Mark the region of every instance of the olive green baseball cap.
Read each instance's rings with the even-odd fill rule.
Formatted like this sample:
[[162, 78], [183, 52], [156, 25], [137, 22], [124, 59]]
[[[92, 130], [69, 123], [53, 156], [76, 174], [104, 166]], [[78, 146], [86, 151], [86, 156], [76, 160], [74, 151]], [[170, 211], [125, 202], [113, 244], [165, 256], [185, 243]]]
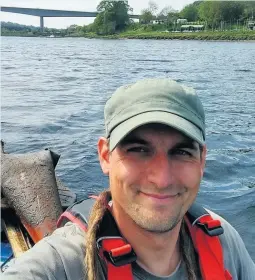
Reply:
[[172, 80], [165, 78], [159, 79], [147, 79], [139, 81], [133, 84], [122, 86], [116, 90], [106, 103], [104, 112], [105, 120], [106, 137], [110, 139], [110, 150], [112, 151], [122, 139], [135, 129], [143, 125], [151, 123], [158, 123], [167, 125], [179, 131], [185, 135], [203, 145], [205, 141], [205, 118], [203, 106], [198, 96], [193, 89], [185, 86]]

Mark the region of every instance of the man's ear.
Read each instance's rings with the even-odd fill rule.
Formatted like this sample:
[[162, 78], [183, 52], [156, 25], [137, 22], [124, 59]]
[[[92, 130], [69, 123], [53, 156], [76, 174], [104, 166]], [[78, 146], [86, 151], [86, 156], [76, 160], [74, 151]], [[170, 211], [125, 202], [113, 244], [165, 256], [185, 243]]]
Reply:
[[109, 140], [104, 137], [100, 137], [98, 141], [98, 151], [99, 159], [102, 170], [104, 174], [108, 175], [109, 173], [109, 169], [110, 165], [109, 160], [110, 155], [109, 144]]
[[205, 144], [203, 147], [203, 148], [201, 156], [201, 177], [202, 177], [204, 172], [206, 161], [207, 148]]

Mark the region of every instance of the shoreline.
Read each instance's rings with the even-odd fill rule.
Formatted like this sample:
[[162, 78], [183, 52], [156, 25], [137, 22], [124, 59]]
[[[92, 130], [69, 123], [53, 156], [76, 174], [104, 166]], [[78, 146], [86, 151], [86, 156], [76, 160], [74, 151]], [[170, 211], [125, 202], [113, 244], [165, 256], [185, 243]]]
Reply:
[[1, 37], [37, 37], [53, 39], [58, 38], [77, 38], [100, 39], [130, 39], [151, 40], [149, 39], [156, 40], [186, 40], [209, 41], [224, 41], [222, 42], [230, 41], [234, 41], [238, 42], [242, 41], [247, 42], [247, 41], [251, 42], [255, 42], [255, 31], [245, 31], [241, 32], [237, 31], [225, 31], [215, 32], [211, 31], [205, 32], [180, 32], [176, 33], [172, 32], [147, 32], [127, 31], [118, 34], [106, 35], [99, 35], [95, 33], [80, 34], [80, 33], [69, 34], [65, 36], [57, 36], [53, 37], [40, 35], [28, 34], [1, 34]]
[[129, 32], [128, 31], [117, 34], [101, 36], [96, 34], [90, 33], [84, 35], [85, 38], [94, 38], [117, 39], [142, 39], [146, 40], [150, 39], [159, 40], [186, 40], [219, 41], [255, 41], [255, 31], [246, 31], [242, 32], [234, 31], [229, 31], [215, 32], [211, 31], [203, 32], [180, 32], [176, 33], [172, 32], [139, 32], [135, 31]]

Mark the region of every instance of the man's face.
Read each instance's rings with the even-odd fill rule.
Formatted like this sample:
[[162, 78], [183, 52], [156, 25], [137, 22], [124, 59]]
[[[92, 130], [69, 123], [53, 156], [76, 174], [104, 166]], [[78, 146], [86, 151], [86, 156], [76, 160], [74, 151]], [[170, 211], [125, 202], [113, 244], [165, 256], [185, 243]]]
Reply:
[[120, 213], [124, 211], [137, 225], [146, 230], [152, 232], [166, 232], [174, 228], [183, 217], [193, 202], [197, 195], [204, 168], [206, 149], [201, 152], [198, 144], [177, 131], [167, 126], [155, 124], [139, 127], [131, 133], [110, 153], [108, 149], [106, 140], [99, 144], [99, 153], [101, 165], [104, 173], [109, 174], [110, 186], [112, 196], [114, 211]]

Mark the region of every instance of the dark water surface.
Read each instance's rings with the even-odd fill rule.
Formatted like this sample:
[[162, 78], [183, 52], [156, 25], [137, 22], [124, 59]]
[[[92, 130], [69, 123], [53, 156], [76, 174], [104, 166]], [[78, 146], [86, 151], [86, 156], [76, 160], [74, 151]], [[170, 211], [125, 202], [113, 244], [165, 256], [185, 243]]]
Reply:
[[241, 234], [252, 257], [255, 261], [255, 92], [255, 42], [222, 42], [135, 40], [94, 40], [79, 38], [54, 39], [46, 38], [16, 38], [2, 37], [2, 63], [1, 67], [2, 103], [2, 138], [6, 143], [6, 151], [13, 153], [33, 152], [49, 147], [62, 156], [57, 167], [57, 173], [66, 184], [82, 198], [91, 193], [97, 193], [108, 185], [107, 178], [102, 175], [97, 159], [96, 144], [98, 137], [103, 134], [103, 107], [106, 100], [116, 87], [146, 77], [170, 77], [196, 89], [204, 104], [207, 118], [207, 135], [208, 153], [206, 170], [198, 200], [227, 218]]

